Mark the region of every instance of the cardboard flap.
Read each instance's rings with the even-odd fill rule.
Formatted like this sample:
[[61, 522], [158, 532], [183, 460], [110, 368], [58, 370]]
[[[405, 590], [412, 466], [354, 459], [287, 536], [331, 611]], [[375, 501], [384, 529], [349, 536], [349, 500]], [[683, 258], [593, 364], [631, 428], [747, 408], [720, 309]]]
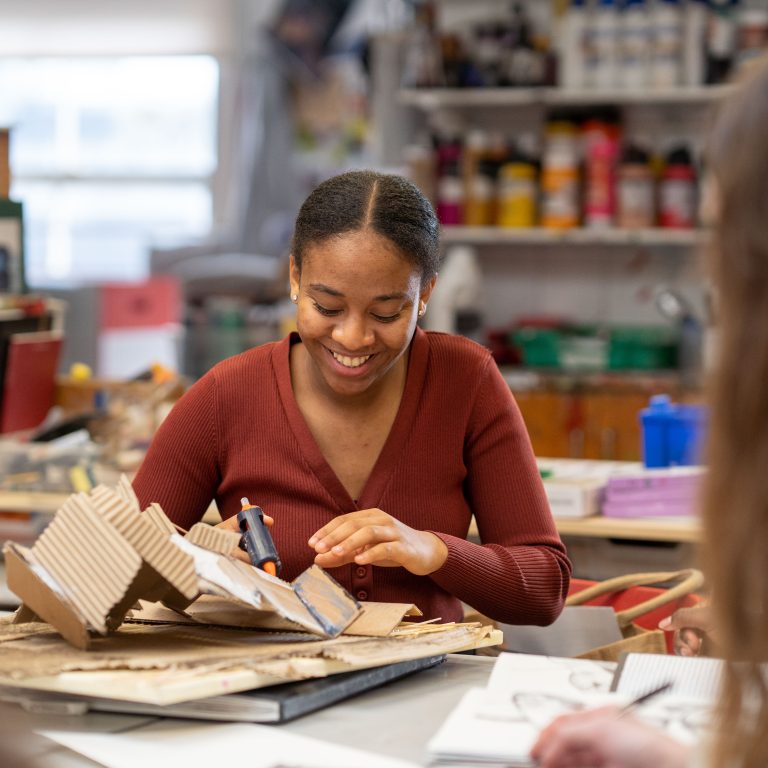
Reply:
[[23, 602], [14, 613], [11, 621], [15, 624], [23, 624], [36, 622], [40, 622], [43, 620], [28, 606]]
[[[193, 558], [177, 546], [173, 537], [164, 530], [153, 525], [147, 517], [139, 512], [138, 505], [134, 507], [112, 489], [101, 486], [93, 490], [91, 496], [100, 515], [117, 529], [143, 559], [158, 575], [160, 580], [164, 580], [188, 600], [193, 600], [200, 592], [197, 575], [195, 571]], [[145, 589], [157, 589], [159, 585], [153, 585], [144, 580]], [[147, 594], [136, 595], [136, 599]]]
[[[277, 614], [270, 605], [269, 610], [257, 610], [230, 599], [213, 596], [203, 595], [186, 609], [185, 613], [187, 617], [201, 624], [262, 630], [286, 630], [294, 632], [304, 629], [297, 624]], [[313, 640], [314, 636], [308, 635], [307, 640]]]
[[362, 607], [362, 612], [344, 631], [345, 635], [381, 637], [390, 635], [406, 616], [422, 616], [422, 612], [414, 604], [385, 603], [375, 602], [363, 602]]
[[[178, 611], [172, 608], [168, 607], [163, 603], [140, 599], [137, 606], [132, 607], [126, 618], [133, 621], [152, 624], [156, 623], [163, 624], [193, 624], [196, 622], [183, 611]], [[207, 596], [204, 595], [197, 599], [203, 599]]]
[[156, 528], [168, 536], [177, 532], [177, 528], [170, 520], [164, 512], [159, 504], [153, 503], [141, 514]]
[[220, 554], [229, 556], [234, 549], [238, 548], [242, 536], [239, 532], [214, 527], [204, 523], [196, 523], [185, 536], [187, 540], [203, 548]]
[[[183, 611], [177, 611], [160, 604], [141, 600], [140, 607], [131, 611], [129, 617], [131, 621], [151, 623], [178, 624], [202, 624], [231, 628], [294, 632], [304, 630], [298, 625], [281, 616], [270, 606], [268, 610], [257, 610], [229, 598], [203, 594]], [[313, 635], [307, 635], [307, 640], [312, 641], [316, 639]]]
[[327, 635], [322, 625], [298, 596], [291, 585], [284, 581], [261, 570], [248, 565], [240, 561], [234, 561], [234, 565], [241, 571], [248, 572], [255, 581], [257, 590], [265, 600], [266, 606], [270, 606], [285, 620], [314, 634], [322, 636]]
[[256, 569], [195, 545], [186, 538], [175, 534], [172, 538], [175, 544], [192, 557], [200, 585], [201, 591], [215, 594], [224, 597], [230, 597], [260, 610], [263, 606], [257, 579], [253, 573]]
[[318, 565], [313, 565], [295, 579], [292, 584], [293, 590], [322, 628], [326, 636], [335, 637], [348, 627], [361, 613], [361, 605], [351, 595]]
[[103, 635], [108, 631], [106, 620], [115, 605], [122, 600], [142, 565], [142, 558], [115, 528], [94, 511], [89, 497], [84, 494], [76, 494], [68, 499], [36, 541], [32, 550], [35, 560], [48, 572], [91, 627]]
[[89, 647], [90, 641], [85, 619], [73, 604], [61, 593], [48, 584], [53, 584], [53, 578], [38, 564], [33, 566], [26, 558], [32, 559], [31, 551], [9, 541], [3, 549], [8, 587], [23, 600], [25, 604], [39, 617], [56, 628], [66, 640], [74, 646], [84, 650]]
[[142, 511], [141, 510], [140, 504], [131, 483], [125, 474], [122, 474], [119, 479], [118, 483], [116, 487], [116, 491], [137, 513]]

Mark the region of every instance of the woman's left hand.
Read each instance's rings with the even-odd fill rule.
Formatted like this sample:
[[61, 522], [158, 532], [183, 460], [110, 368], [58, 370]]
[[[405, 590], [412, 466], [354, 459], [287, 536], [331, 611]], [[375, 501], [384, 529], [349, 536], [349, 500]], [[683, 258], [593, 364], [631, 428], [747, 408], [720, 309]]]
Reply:
[[326, 568], [333, 568], [352, 562], [361, 565], [374, 565], [390, 567], [402, 566], [415, 575], [427, 575], [439, 569], [447, 559], [448, 549], [444, 542], [433, 533], [413, 529], [380, 509], [372, 508], [338, 516], [311, 536], [307, 544], [316, 551], [315, 563]]
[[531, 751], [531, 758], [539, 768], [622, 768], [684, 768], [689, 765], [690, 748], [673, 739], [657, 728], [632, 717], [619, 717], [620, 710], [612, 707], [604, 707], [599, 709], [583, 711], [558, 717], [541, 732]]

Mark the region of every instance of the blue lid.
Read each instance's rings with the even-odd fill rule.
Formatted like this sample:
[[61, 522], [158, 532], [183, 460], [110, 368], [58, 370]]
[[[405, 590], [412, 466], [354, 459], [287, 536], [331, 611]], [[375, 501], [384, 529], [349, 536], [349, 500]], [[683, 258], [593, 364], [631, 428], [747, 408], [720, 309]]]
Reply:
[[615, 0], [600, 0], [599, 5], [602, 7], [614, 7], [616, 4]]
[[672, 406], [672, 403], [669, 395], [665, 394], [659, 394], [651, 396], [649, 403], [649, 407], [654, 410], [670, 410]]

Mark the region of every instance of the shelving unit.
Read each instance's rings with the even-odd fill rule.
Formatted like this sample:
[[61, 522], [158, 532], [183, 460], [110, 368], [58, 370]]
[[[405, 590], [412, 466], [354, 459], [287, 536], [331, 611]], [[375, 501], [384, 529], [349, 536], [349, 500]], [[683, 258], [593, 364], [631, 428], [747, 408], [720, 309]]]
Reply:
[[715, 102], [731, 91], [731, 86], [727, 85], [682, 87], [652, 90], [632, 91], [622, 89], [598, 90], [571, 90], [553, 87], [535, 88], [402, 88], [397, 95], [400, 104], [426, 110], [445, 108], [506, 107], [529, 106], [586, 106], [608, 104], [616, 106], [639, 105], [707, 105]]
[[595, 245], [618, 246], [650, 246], [683, 248], [687, 249], [705, 243], [707, 238], [706, 232], [699, 230], [681, 230], [654, 228], [633, 230], [612, 228], [608, 229], [595, 229], [581, 228], [562, 230], [556, 230], [541, 228], [520, 228], [450, 226], [442, 228], [441, 239], [444, 244], [499, 245], [509, 244], [534, 245]]
[[[707, 307], [700, 256], [705, 253], [710, 234], [704, 229], [633, 229], [580, 227], [564, 230], [486, 226], [443, 226], [440, 242], [448, 253], [455, 245], [470, 246], [479, 258], [482, 275], [482, 294], [478, 309], [485, 327], [496, 330], [507, 328], [516, 318], [545, 317], [566, 318], [589, 325], [623, 328], [662, 326], [671, 323], [660, 314], [653, 299], [661, 286], [677, 292], [697, 316], [704, 318]], [[476, 129], [512, 143], [525, 136], [527, 152], [542, 155], [544, 147], [544, 125], [551, 115], [568, 111], [588, 117], [592, 108], [614, 107], [620, 112], [623, 137], [660, 157], [676, 146], [686, 144], [697, 159], [701, 156], [709, 111], [733, 90], [731, 85], [680, 86], [661, 89], [568, 89], [561, 87], [513, 88], [403, 88], [389, 79], [388, 99], [382, 99], [380, 113], [381, 141], [391, 165], [403, 162], [402, 150], [410, 145], [423, 149], [428, 134], [456, 138]], [[690, 382], [683, 387], [677, 371], [660, 372], [642, 369], [624, 372], [619, 386], [608, 371], [587, 386], [582, 378], [563, 372], [563, 382], [554, 382], [532, 369], [515, 369], [511, 384], [539, 454], [578, 458], [637, 459], [641, 447], [637, 414], [652, 394], [666, 390], [677, 400], [698, 402], [699, 392]], [[572, 521], [558, 521], [566, 535], [579, 537], [622, 536], [622, 525], [592, 533], [592, 525], [576, 522], [575, 531], [568, 529]], [[690, 543], [696, 538], [695, 524], [687, 524], [656, 539]], [[464, 27], [455, 13], [446, 28], [456, 32]], [[642, 527], [625, 538], [642, 537]], [[657, 521], [647, 524], [652, 536]]]

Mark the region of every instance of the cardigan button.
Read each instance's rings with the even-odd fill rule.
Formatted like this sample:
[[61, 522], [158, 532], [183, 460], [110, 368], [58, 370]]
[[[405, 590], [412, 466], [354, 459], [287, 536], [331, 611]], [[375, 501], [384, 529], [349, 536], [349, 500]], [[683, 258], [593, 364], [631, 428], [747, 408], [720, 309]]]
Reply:
[[365, 590], [359, 590], [357, 593], [357, 598], [362, 601], [365, 601], [368, 597], [368, 592]]
[[366, 568], [362, 566], [358, 566], [355, 572], [356, 576], [362, 578], [366, 576], [368, 572]]

